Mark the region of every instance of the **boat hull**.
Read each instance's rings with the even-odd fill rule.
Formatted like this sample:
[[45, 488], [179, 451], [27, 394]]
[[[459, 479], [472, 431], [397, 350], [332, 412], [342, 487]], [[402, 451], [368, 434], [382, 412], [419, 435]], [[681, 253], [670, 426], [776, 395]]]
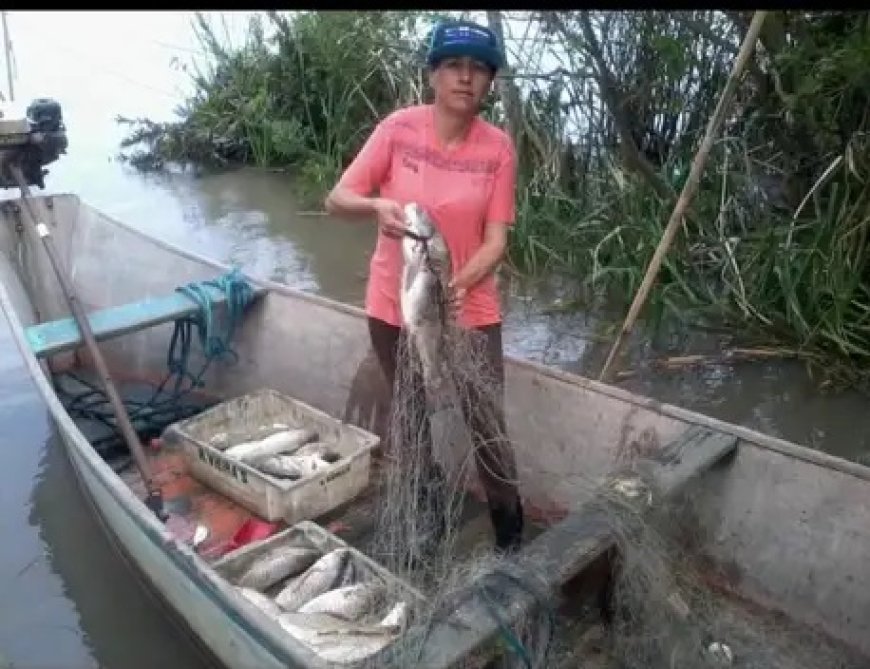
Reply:
[[[264, 625], [263, 614], [247, 606], [240, 607], [230, 587], [214, 575], [202, 559], [183, 543], [178, 542], [98, 455], [66, 411], [53, 388], [48, 365], [29, 354], [23, 328], [39, 321], [38, 316], [51, 312], [57, 296], [42, 296], [19, 278], [6, 256], [0, 256], [0, 305], [10, 325], [12, 337], [22, 354], [22, 360], [47, 407], [48, 413], [76, 475], [79, 486], [112, 542], [152, 593], [173, 612], [174, 622], [180, 622], [210, 659], [229, 669], [280, 668], [319, 668], [328, 666], [315, 655], [289, 639], [276, 624]], [[0, 230], [0, 239], [10, 229]]]
[[136, 517], [124, 512], [100, 477], [93, 472], [69, 439], [60, 434], [81, 488], [88, 498], [110, 539], [122, 554], [126, 562], [138, 572], [137, 576], [171, 613], [173, 623], [182, 623], [183, 628], [209, 660], [226, 667], [283, 667], [288, 666], [271, 653], [242, 626], [231, 620], [230, 612], [220, 606], [191, 580], [189, 572], [182, 569], [170, 559], [160, 542], [155, 540], [137, 521]]
[[[706, 426], [739, 437], [739, 451], [729, 466], [707, 474], [681, 521], [693, 534], [694, 548], [711, 563], [710, 576], [737, 594], [817, 628], [870, 656], [870, 572], [864, 565], [870, 549], [870, 469], [776, 438], [527, 361], [506, 360], [506, 409], [511, 436], [516, 446], [522, 493], [534, 514], [554, 518], [584, 502], [595, 483], [627, 453], [655, 450], [692, 425]], [[363, 311], [263, 280], [270, 293], [252, 308], [236, 335], [237, 365], [216, 365], [205, 381], [227, 398], [268, 386], [368, 429], [382, 425], [384, 387], [373, 361]], [[212, 278], [230, 268], [154, 239], [108, 218], [67, 195], [41, 200], [52, 203], [47, 215], [82, 300], [90, 310], [167, 294], [186, 282]], [[210, 631], [229, 611], [209, 603], [202, 590], [213, 585], [196, 570], [179, 569], [176, 545], [164, 533], [157, 542], [143, 528], [144, 507], [136, 498], [120, 504], [104, 492], [121, 484], [113, 472], [101, 462], [63, 411], [49, 386], [41, 384], [44, 396], [69, 437], [68, 449], [86, 489], [125, 549], [198, 635], [215, 645], [227, 666], [272, 666], [251, 647], [244, 623], [215, 635]], [[24, 257], [18, 269], [30, 301], [43, 321], [68, 315], [36, 240], [15, 231], [15, 215], [3, 210], [0, 239], [8, 257]], [[104, 343], [103, 351], [119, 377], [153, 378], [163, 372], [171, 325], [163, 325]], [[22, 345], [25, 360], [44, 381], [37, 362]], [[6, 311], [21, 312], [4, 300]]]

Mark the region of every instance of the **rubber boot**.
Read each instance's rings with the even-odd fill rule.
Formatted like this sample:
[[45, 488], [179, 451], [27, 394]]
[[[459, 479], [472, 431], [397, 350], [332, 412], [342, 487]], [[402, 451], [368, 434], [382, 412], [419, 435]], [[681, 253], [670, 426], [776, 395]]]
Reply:
[[522, 502], [518, 498], [514, 510], [504, 507], [491, 507], [490, 513], [495, 535], [495, 549], [497, 553], [505, 554], [517, 551], [521, 547], [524, 522]]

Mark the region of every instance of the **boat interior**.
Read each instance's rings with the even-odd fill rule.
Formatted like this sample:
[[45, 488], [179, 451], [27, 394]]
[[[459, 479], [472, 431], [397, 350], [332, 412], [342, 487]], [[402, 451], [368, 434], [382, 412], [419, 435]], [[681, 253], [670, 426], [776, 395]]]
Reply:
[[[386, 434], [387, 390], [367, 347], [363, 318], [357, 310], [264, 281], [254, 281], [227, 268], [166, 245], [99, 214], [70, 195], [38, 198], [113, 379], [122, 395], [162, 501], [166, 530], [196, 553], [205, 569], [241, 548], [279, 533], [291, 524], [281, 517], [271, 521], [214, 483], [167, 428], [194, 419], [226, 403], [268, 389], [314, 408], [342, 426], [351, 426], [377, 438], [364, 484], [351, 498], [306, 518], [365, 554], [370, 554], [377, 529], [375, 508], [383, 492], [383, 471], [391, 452]], [[617, 484], [629, 504], [646, 509], [637, 485], [668, 498], [682, 499], [686, 490], [704, 489], [690, 521], [713, 537], [699, 564], [706, 591], [746, 627], [767, 627], [773, 618], [784, 631], [765, 656], [741, 654], [738, 640], [712, 636], [705, 641], [709, 653], [690, 666], [799, 667], [868, 667], [866, 636], [870, 580], [844, 561], [855, 595], [834, 606], [829, 602], [845, 588], [828, 588], [823, 602], [807, 594], [796, 562], [791, 576], [776, 577], [777, 550], [800, 551], [798, 543], [770, 550], [759, 542], [778, 540], [759, 519], [765, 512], [763, 498], [733, 482], [753, 468], [757, 475], [748, 485], [764, 485], [757, 474], [789, 460], [786, 445], [763, 449], [753, 444], [754, 434], [691, 423], [688, 415], [560, 374], [513, 362], [508, 372], [508, 422], [516, 437], [527, 516], [523, 565], [537, 565], [559, 596], [554, 644], [565, 659], [539, 666], [629, 667], [615, 652], [608, 599], [619, 563], [612, 528], [602, 528], [592, 502], [600, 489]], [[19, 221], [26, 213], [11, 200], [3, 203], [0, 242], [5, 255], [0, 277], [21, 325], [22, 341], [51, 382], [54, 392], [94, 452], [138, 499], [146, 502], [147, 490], [137, 462], [120, 433], [94, 363], [36, 238]], [[463, 560], [491, 551], [493, 536], [482, 489], [473, 481], [465, 495], [456, 559]], [[501, 628], [493, 621], [466, 636], [433, 635], [433, 644], [459, 640], [442, 666], [454, 666], [491, 642], [479, 666], [498, 666], [496, 655], [512, 656], [496, 642]], [[801, 456], [796, 467], [817, 467], [829, 478], [813, 485], [827, 498], [839, 489], [843, 500], [856, 500], [865, 489], [847, 467], [826, 467]], [[204, 329], [214, 336], [230, 321], [225, 350], [204, 353], [215, 342], [201, 335]], [[846, 552], [870, 537], [866, 522], [854, 522]], [[820, 530], [819, 546], [842, 534], [829, 520]], [[733, 505], [747, 527], [720, 518], [722, 505]], [[621, 444], [635, 455], [621, 470], [612, 453]], [[249, 291], [243, 301], [235, 304], [230, 280]], [[723, 548], [728, 535], [746, 533], [738, 547]], [[774, 513], [792, 504], [784, 487]], [[845, 514], [870, 511], [866, 498]], [[802, 469], [794, 477], [797, 488], [808, 485]], [[742, 556], [765, 552], [763, 565]], [[226, 475], [227, 464], [209, 466]]]

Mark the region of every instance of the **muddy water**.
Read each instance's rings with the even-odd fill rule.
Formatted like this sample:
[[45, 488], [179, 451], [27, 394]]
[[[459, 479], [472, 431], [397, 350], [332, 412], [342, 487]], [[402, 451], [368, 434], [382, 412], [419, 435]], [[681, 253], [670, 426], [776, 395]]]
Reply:
[[185, 635], [169, 625], [159, 607], [131, 576], [131, 571], [114, 550], [77, 486], [75, 475], [49, 423], [45, 407], [20, 362], [4, 320], [0, 336], [0, 484], [0, 532], [3, 538], [0, 553], [0, 667], [6, 658], [16, 668], [154, 667], [159, 666], [205, 667], [205, 663]]
[[[161, 62], [154, 51], [134, 53], [147, 32], [167, 42], [182, 42], [183, 28], [168, 36], [157, 28], [157, 12], [154, 25], [143, 31], [139, 24], [104, 32], [118, 36], [113, 47], [87, 42], [70, 43], [69, 36], [95, 26], [71, 26], [73, 20], [94, 21], [93, 15], [31, 15], [30, 34], [21, 15], [12, 12], [12, 27], [21, 79], [15, 89], [23, 100], [47, 94], [61, 99], [70, 132], [70, 154], [51, 167], [48, 192], [77, 192], [89, 203], [160, 238], [242, 266], [246, 271], [354, 304], [361, 304], [369, 253], [375, 240], [373, 227], [317, 215], [300, 216], [289, 176], [252, 170], [202, 178], [180, 175], [142, 178], [111, 159], [122, 133], [111, 122], [116, 114], [153, 115], [166, 108], [169, 73], [166, 54]], [[6, 657], [18, 668], [101, 667], [133, 669], [158, 666], [200, 667], [204, 662], [162, 614], [112, 550], [75, 485], [72, 472], [51, 432], [45, 411], [0, 323], [0, 527], [4, 536], [0, 562], [0, 667]], [[769, 363], [667, 373], [644, 372], [620, 384], [642, 393], [856, 460], [870, 451], [870, 420], [864, 399], [849, 394], [829, 399], [818, 395], [799, 366]], [[540, 287], [505, 279], [503, 286], [506, 298], [505, 345], [508, 353], [591, 375], [598, 372], [608, 347], [597, 340], [599, 316], [587, 313], [549, 315], [543, 311], [556, 296]], [[650, 346], [640, 337], [626, 366], [635, 367]], [[700, 337], [696, 344], [715, 348], [716, 341]], [[52, 24], [57, 40], [46, 38]], [[122, 58], [108, 72], [115, 55]]]

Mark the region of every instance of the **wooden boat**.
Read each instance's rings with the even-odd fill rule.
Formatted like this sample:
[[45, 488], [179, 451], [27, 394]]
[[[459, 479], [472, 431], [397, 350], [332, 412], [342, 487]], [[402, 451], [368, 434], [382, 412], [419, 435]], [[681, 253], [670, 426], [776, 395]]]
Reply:
[[[625, 450], [654, 453], [699, 427], [728, 445], [708, 458], [710, 464], [736, 445], [733, 456], [692, 483], [697, 547], [721, 591], [815, 629], [870, 659], [870, 570], [865, 566], [870, 544], [870, 469], [798, 445], [530, 362], [507, 360], [506, 411], [519, 462], [522, 492], [530, 516], [544, 528], [536, 540], [559, 563], [553, 571], [563, 581], [583, 570], [600, 551], [603, 537], [584, 526], [580, 500], [589, 496], [589, 482], [613, 471]], [[240, 599], [211, 568], [209, 559], [180, 539], [145, 506], [135, 470], [119, 474], [99, 455], [58, 397], [51, 375], [88, 363], [45, 253], [18, 199], [0, 203], [0, 302], [24, 361], [47, 406], [87, 497], [118, 547], [208, 652], [226, 667], [320, 667], [325, 663]], [[92, 323], [115, 380], [157, 380], [165, 374], [167, 349], [174, 319], [195, 311], [195, 305], [178, 294], [177, 287], [218, 277], [231, 268], [150, 237], [91, 208], [71, 194], [34, 198], [73, 278], [76, 295], [92, 314]], [[380, 432], [383, 426], [383, 386], [372, 360], [362, 311], [268, 281], [255, 282], [264, 294], [249, 308], [233, 340], [239, 359], [233, 364], [213, 364], [204, 379], [211, 398], [223, 401], [268, 386], [337, 417]], [[163, 478], [165, 497], [180, 493], [196, 500], [193, 511], [210, 523], [211, 541], [226, 540], [251, 514], [187, 476], [170, 454], [148, 454]], [[435, 660], [418, 666], [447, 666], [447, 660]], [[485, 633], [466, 643], [478, 646]]]

